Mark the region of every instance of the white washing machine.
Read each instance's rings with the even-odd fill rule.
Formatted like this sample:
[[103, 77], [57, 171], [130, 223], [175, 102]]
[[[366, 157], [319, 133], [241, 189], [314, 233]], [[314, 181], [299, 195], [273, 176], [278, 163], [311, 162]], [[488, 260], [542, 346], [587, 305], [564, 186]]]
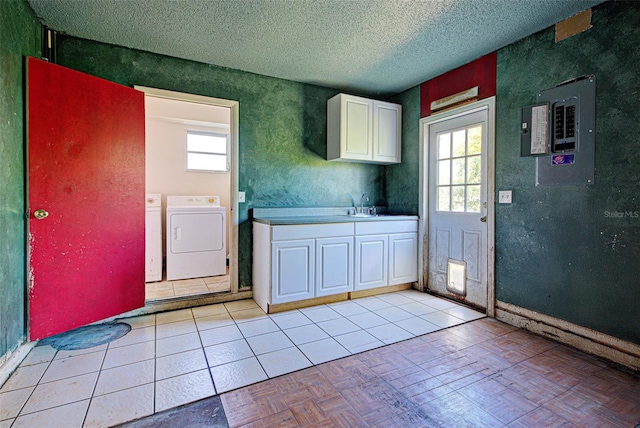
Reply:
[[226, 209], [220, 206], [219, 196], [167, 196], [166, 217], [166, 264], [167, 280], [173, 280], [221, 275], [226, 274]]
[[162, 225], [161, 198], [161, 194], [146, 194], [145, 202], [146, 208], [145, 233], [145, 282], [153, 282], [162, 280], [163, 265], [162, 254]]

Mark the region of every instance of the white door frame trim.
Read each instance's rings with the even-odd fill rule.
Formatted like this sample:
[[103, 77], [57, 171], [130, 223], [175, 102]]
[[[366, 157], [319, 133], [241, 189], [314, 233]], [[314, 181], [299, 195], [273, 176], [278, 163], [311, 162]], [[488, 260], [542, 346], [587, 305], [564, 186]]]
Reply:
[[440, 122], [472, 113], [487, 110], [487, 254], [487, 316], [495, 317], [495, 308], [496, 304], [495, 295], [495, 96], [420, 119], [419, 132], [420, 143], [419, 148], [420, 169], [419, 204], [420, 215], [419, 230], [419, 288], [422, 292], [427, 290], [428, 270], [428, 252], [429, 248], [428, 233], [429, 216], [428, 197], [425, 197], [425, 190], [429, 188], [428, 184], [429, 173], [428, 169], [429, 151], [429, 127]]
[[205, 96], [134, 85], [134, 89], [141, 91], [150, 96], [161, 98], [191, 102], [229, 108], [231, 115], [230, 132], [231, 144], [231, 207], [232, 235], [229, 244], [230, 264], [229, 268], [230, 272], [230, 290], [232, 294], [238, 293], [239, 289], [238, 280], [238, 251], [239, 217], [238, 211], [239, 169], [239, 102], [235, 101]]

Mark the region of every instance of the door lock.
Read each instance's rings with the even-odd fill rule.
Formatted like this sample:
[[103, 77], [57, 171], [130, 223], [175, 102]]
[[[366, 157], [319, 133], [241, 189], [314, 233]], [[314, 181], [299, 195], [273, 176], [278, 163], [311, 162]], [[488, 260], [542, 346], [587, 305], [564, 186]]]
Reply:
[[480, 218], [480, 221], [486, 223], [487, 221], [487, 216], [484, 216]]
[[39, 220], [46, 218], [49, 214], [46, 210], [42, 209], [39, 209], [34, 212], [34, 217]]

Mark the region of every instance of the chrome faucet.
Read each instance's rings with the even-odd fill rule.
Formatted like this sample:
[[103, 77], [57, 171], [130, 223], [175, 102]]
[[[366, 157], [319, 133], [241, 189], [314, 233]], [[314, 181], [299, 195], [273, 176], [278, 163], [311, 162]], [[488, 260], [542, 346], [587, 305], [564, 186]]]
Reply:
[[364, 213], [364, 201], [369, 202], [369, 199], [365, 192], [363, 193], [361, 197], [360, 213]]

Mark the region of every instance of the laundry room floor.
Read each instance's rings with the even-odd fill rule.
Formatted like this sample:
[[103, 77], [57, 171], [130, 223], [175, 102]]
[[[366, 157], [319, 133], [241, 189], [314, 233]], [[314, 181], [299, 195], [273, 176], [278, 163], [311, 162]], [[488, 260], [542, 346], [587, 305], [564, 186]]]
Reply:
[[175, 426], [172, 422], [218, 417], [221, 427], [310, 426], [388, 427], [473, 426], [497, 427], [580, 426], [635, 427], [640, 421], [640, 378], [616, 365], [495, 320], [456, 303], [412, 290], [267, 315], [251, 299], [124, 319], [132, 328], [128, 334], [110, 343], [76, 351], [57, 350], [48, 345], [35, 347], [0, 390], [0, 427], [108, 427], [135, 420], [131, 427]]
[[202, 294], [206, 294], [230, 291], [230, 276], [227, 268], [227, 274], [218, 276], [181, 280], [153, 282], [145, 284], [145, 299], [148, 301], [170, 299], [174, 298]]

